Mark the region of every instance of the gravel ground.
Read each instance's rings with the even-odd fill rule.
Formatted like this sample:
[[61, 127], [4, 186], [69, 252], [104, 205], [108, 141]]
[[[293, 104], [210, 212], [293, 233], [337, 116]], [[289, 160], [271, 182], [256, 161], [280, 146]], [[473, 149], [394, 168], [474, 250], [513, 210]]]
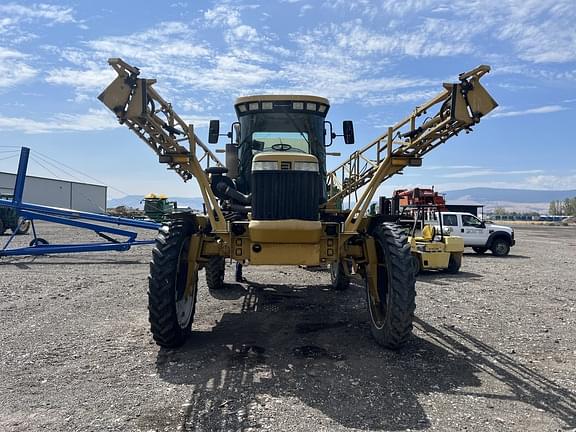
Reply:
[[[249, 282], [212, 295], [202, 283], [192, 339], [180, 350], [159, 350], [148, 333], [146, 288], [150, 245], [123, 252], [0, 259], [0, 431], [210, 431], [265, 430], [282, 431], [419, 430], [454, 431], [560, 431], [576, 429], [576, 227], [517, 226], [517, 244], [508, 258], [466, 254], [460, 275], [430, 273], [419, 276], [415, 335], [403, 351], [391, 352], [377, 347], [369, 335], [364, 293], [357, 283], [346, 292], [331, 292], [327, 272], [285, 267], [249, 267], [244, 272]], [[86, 238], [72, 228], [40, 225], [45, 238], [55, 241]], [[20, 243], [29, 242], [29, 235], [17, 239]]]

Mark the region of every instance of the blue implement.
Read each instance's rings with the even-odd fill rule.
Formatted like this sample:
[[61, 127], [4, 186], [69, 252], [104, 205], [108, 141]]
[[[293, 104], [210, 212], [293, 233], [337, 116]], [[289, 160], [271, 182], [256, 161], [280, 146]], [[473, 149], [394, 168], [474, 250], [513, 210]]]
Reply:
[[[0, 256], [36, 255], [70, 253], [111, 251], [124, 251], [129, 250], [131, 246], [153, 244], [155, 240], [137, 240], [137, 232], [118, 228], [108, 225], [114, 225], [153, 230], [158, 230], [162, 224], [153, 222], [105, 215], [46, 206], [22, 202], [30, 149], [22, 147], [17, 176], [12, 200], [0, 199], [0, 207], [7, 207], [15, 210], [21, 218], [21, 225], [23, 220], [30, 220], [34, 237], [29, 247], [8, 248], [18, 231], [20, 226], [14, 231], [0, 251]], [[34, 220], [39, 220], [93, 231], [107, 241], [100, 242], [65, 244], [50, 244], [37, 236]], [[121, 240], [109, 236], [110, 235], [125, 237]]]

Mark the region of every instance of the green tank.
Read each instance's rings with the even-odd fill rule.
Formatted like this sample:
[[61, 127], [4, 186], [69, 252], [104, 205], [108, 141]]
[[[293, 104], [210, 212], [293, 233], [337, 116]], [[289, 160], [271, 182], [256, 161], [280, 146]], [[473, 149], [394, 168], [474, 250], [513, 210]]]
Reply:
[[177, 203], [172, 201], [168, 201], [168, 199], [165, 195], [159, 194], [155, 194], [151, 193], [144, 197], [144, 212], [147, 217], [157, 222], [163, 222], [168, 214], [172, 214], [177, 207]]

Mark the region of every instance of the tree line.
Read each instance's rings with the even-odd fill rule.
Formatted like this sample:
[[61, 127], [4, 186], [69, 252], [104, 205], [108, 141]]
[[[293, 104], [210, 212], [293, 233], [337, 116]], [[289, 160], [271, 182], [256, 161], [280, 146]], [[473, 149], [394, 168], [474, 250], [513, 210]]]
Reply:
[[550, 202], [549, 207], [549, 214], [551, 215], [574, 216], [576, 216], [576, 197], [572, 198], [567, 198], [564, 200], [555, 200]]

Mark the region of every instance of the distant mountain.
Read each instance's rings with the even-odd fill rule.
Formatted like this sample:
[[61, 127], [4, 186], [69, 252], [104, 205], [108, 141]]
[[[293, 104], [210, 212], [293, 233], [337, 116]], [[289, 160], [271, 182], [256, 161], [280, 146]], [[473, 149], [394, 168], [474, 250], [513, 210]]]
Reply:
[[[509, 210], [546, 212], [550, 201], [576, 197], [576, 190], [555, 191], [551, 190], [502, 189], [492, 188], [467, 188], [469, 189], [455, 190], [444, 192], [446, 199], [449, 204], [479, 204], [484, 205], [486, 210], [490, 210], [498, 207], [502, 207]], [[113, 208], [121, 205], [136, 208], [143, 208], [143, 196], [139, 195], [128, 195], [128, 196], [108, 200], [108, 208]], [[179, 207], [187, 207], [198, 210], [203, 208], [203, 199], [200, 197], [170, 197], [169, 200], [177, 202]]]
[[576, 197], [576, 190], [567, 190], [563, 191], [549, 190], [508, 189], [492, 188], [468, 188], [470, 189], [454, 190], [445, 192], [447, 202], [460, 201], [475, 202], [479, 204], [484, 204], [490, 202], [527, 203], [548, 203], [554, 200], [561, 200], [568, 198]]
[[[119, 206], [123, 206], [135, 208], [143, 208], [143, 203], [140, 202], [145, 198], [141, 195], [129, 195], [127, 196], [108, 200], [107, 205], [108, 208], [113, 208]], [[168, 197], [169, 201], [176, 201], [179, 208], [180, 207], [188, 207], [192, 209], [201, 210], [203, 203], [203, 199], [200, 197]]]

